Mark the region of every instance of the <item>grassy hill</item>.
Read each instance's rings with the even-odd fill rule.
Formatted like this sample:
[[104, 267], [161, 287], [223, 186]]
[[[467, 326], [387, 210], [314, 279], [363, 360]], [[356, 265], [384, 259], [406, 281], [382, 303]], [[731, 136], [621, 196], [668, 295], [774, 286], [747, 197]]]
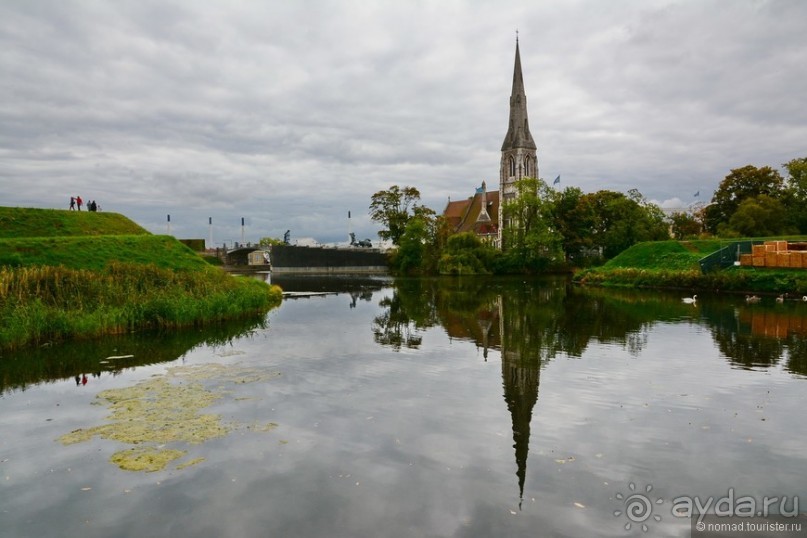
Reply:
[[[698, 263], [700, 259], [734, 242], [732, 239], [718, 240], [669, 241], [647, 242], [635, 244], [601, 266], [580, 271], [574, 275], [574, 280], [580, 283], [606, 286], [623, 287], [677, 288], [697, 290], [716, 290], [741, 292], [782, 293], [786, 292], [801, 295], [807, 292], [807, 271], [799, 269], [771, 269], [748, 267], [730, 267], [726, 269], [703, 274]], [[806, 240], [803, 236], [754, 239], [773, 239]]]
[[282, 290], [254, 279], [235, 278], [209, 264], [173, 237], [153, 235], [122, 215], [116, 214], [0, 207], [0, 351], [78, 337], [88, 338], [146, 329], [168, 329], [203, 325], [246, 316], [261, 316], [269, 309], [280, 304]]
[[670, 240], [664, 241], [638, 243], [630, 247], [613, 258], [603, 265], [603, 269], [622, 268], [657, 269], [699, 269], [698, 260], [721, 248], [721, 242], [717, 240], [687, 241], [680, 241]]
[[0, 239], [0, 265], [19, 267], [39, 265], [60, 266], [77, 269], [101, 270], [112, 261], [140, 264], [152, 264], [162, 268], [181, 270], [201, 269], [208, 265], [203, 259], [173, 237], [152, 235], [118, 235], [35, 237], [16, 239]]
[[133, 235], [150, 234], [146, 230], [121, 214], [115, 213], [26, 208], [0, 207], [0, 238], [50, 237], [55, 236]]
[[682, 241], [673, 240], [637, 243], [622, 252], [601, 266], [603, 270], [623, 268], [670, 270], [701, 270], [698, 261], [702, 258], [722, 248], [730, 245], [736, 241], [785, 239], [792, 240], [805, 241], [805, 236], [784, 236], [786, 237], [766, 238], [717, 239]]

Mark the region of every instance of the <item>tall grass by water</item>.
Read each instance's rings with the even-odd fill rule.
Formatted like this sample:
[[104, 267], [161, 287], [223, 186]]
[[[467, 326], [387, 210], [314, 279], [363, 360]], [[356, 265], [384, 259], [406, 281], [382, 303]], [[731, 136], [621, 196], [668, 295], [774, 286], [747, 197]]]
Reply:
[[172, 270], [151, 265], [111, 261], [103, 270], [74, 269], [58, 266], [0, 267], [0, 349], [9, 349], [78, 337], [90, 337], [147, 329], [166, 329], [191, 326], [262, 313], [281, 302], [281, 289], [256, 280], [234, 277], [212, 267], [190, 270]]

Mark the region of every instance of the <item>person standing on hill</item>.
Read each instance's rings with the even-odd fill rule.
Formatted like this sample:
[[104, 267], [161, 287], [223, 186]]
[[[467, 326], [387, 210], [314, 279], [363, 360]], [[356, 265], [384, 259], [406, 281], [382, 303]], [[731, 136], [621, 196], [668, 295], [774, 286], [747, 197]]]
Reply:
[[81, 209], [82, 204], [82, 200], [80, 196], [77, 196], [76, 198], [77, 208], [79, 212]]
[[69, 210], [75, 210], [75, 197], [72, 197], [71, 195], [70, 200]]

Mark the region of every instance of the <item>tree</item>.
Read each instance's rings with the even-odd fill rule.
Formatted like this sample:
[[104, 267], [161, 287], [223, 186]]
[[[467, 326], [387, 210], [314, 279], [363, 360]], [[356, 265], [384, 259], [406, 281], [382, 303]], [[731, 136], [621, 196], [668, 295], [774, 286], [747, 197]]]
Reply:
[[595, 215], [592, 237], [593, 246], [601, 248], [605, 257], [610, 258], [637, 242], [669, 239], [669, 232], [663, 214], [657, 206], [646, 201], [640, 193], [634, 189], [627, 196], [622, 193], [605, 190], [586, 195], [594, 209]]
[[788, 215], [788, 220], [798, 229], [800, 233], [807, 233], [807, 211], [804, 210], [807, 205], [807, 157], [793, 159], [783, 165], [788, 172], [788, 177], [786, 180], [785, 196], [783, 201], [787, 209]]
[[693, 237], [697, 237], [702, 231], [702, 226], [696, 216], [687, 212], [674, 212], [669, 218], [671, 225], [672, 234], [674, 238], [680, 240]]
[[574, 187], [566, 187], [556, 198], [552, 212], [552, 225], [561, 235], [562, 246], [566, 261], [571, 262], [581, 257], [584, 250], [590, 248], [592, 244], [592, 232], [595, 220], [595, 213], [589, 198], [585, 197], [581, 189]]
[[716, 233], [721, 223], [728, 223], [735, 211], [745, 199], [755, 197], [763, 194], [776, 199], [782, 198], [784, 191], [784, 181], [779, 172], [767, 166], [760, 168], [750, 165], [740, 168], [734, 169], [725, 177], [712, 197], [711, 203], [706, 210], [706, 229], [712, 233]]
[[439, 245], [440, 241], [441, 219], [437, 217], [434, 211], [424, 206], [416, 206], [405, 227], [404, 231], [399, 240], [399, 248], [391, 264], [394, 268], [403, 273], [410, 273], [428, 274], [436, 271], [440, 249]]
[[720, 235], [754, 237], [769, 236], [794, 233], [795, 231], [788, 222], [784, 206], [780, 201], [764, 194], [744, 199], [727, 223], [721, 223], [718, 229]]
[[396, 263], [398, 270], [404, 273], [410, 273], [421, 272], [423, 268], [424, 255], [428, 238], [427, 231], [427, 226], [423, 219], [419, 218], [412, 218], [408, 222], [400, 239], [400, 245], [396, 257]]
[[271, 237], [264, 237], [259, 240], [259, 246], [263, 247], [267, 247], [275, 245], [280, 245], [284, 244], [284, 241], [280, 239]]
[[402, 188], [394, 184], [390, 189], [379, 191], [372, 195], [370, 207], [370, 216], [372, 220], [383, 225], [385, 229], [379, 231], [378, 235], [383, 239], [390, 239], [394, 245], [398, 245], [402, 236], [411, 217], [419, 212], [422, 213], [429, 209], [417, 204], [420, 199], [420, 193], [416, 188], [407, 186]]
[[797, 193], [800, 201], [807, 201], [807, 157], [795, 158], [788, 162], [783, 164], [789, 175], [787, 179], [787, 188], [792, 189]]
[[515, 183], [516, 194], [515, 198], [505, 203], [502, 208], [505, 225], [503, 232], [503, 248], [513, 269], [519, 267], [524, 270], [540, 270], [550, 264], [563, 260], [562, 236], [552, 226], [552, 210], [556, 193], [543, 180], [535, 178], [523, 178]]
[[499, 254], [493, 247], [485, 243], [474, 232], [462, 232], [450, 236], [438, 264], [439, 273], [459, 275], [468, 274], [487, 274], [491, 272], [492, 261]]

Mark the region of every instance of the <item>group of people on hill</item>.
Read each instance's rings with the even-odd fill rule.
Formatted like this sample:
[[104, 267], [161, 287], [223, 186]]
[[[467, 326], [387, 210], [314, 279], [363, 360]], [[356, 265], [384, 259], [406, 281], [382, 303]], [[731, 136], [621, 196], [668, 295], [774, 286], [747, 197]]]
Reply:
[[[71, 195], [69, 209], [81, 211], [81, 209], [83, 202], [82, 198], [79, 196], [72, 197]], [[98, 211], [100, 208], [94, 200], [93, 200], [86, 204], [87, 210], [93, 212]]]

